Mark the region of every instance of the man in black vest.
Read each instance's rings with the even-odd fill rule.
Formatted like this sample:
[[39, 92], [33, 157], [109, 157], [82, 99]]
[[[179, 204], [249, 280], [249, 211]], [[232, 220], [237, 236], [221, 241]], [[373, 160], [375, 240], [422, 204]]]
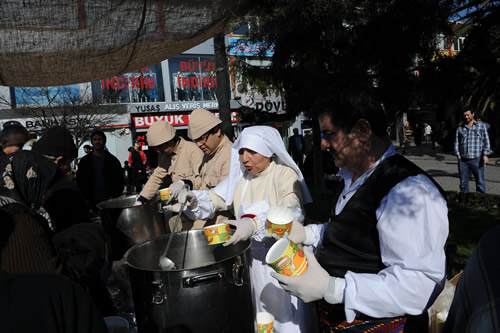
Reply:
[[445, 260], [444, 245], [448, 235], [447, 206], [443, 191], [428, 174], [406, 159], [396, 153], [386, 134], [387, 122], [383, 109], [368, 96], [357, 95], [354, 99], [339, 102], [330, 110], [321, 114], [319, 118], [322, 135], [321, 148], [329, 150], [334, 156], [344, 183], [336, 190], [336, 198], [331, 217], [328, 223], [303, 227], [295, 221], [289, 238], [296, 243], [314, 246], [317, 258], [310, 251], [305, 250], [309, 265], [307, 271], [300, 276], [290, 277], [272, 273], [285, 290], [307, 302], [317, 301], [322, 332], [362, 332], [375, 330], [379, 332], [427, 332], [427, 310], [443, 288], [445, 277]]

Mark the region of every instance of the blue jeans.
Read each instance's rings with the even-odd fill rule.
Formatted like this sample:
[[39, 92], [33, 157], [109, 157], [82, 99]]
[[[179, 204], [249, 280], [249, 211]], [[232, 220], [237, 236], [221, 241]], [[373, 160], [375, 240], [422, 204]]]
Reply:
[[476, 183], [476, 192], [485, 193], [484, 174], [484, 166], [482, 157], [472, 159], [462, 158], [458, 160], [458, 166], [460, 177], [460, 192], [469, 192], [469, 179], [471, 173], [473, 175]]

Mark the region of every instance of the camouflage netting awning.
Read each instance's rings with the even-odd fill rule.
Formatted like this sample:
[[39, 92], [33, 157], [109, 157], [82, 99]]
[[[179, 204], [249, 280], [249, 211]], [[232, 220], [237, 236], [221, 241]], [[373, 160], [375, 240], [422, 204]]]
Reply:
[[237, 13], [241, 13], [247, 0], [62, 0], [1, 0], [0, 5], [0, 85], [9, 86], [42, 86], [63, 85], [96, 80], [135, 70], [141, 67], [156, 63], [178, 54], [222, 32], [226, 32], [227, 24]]

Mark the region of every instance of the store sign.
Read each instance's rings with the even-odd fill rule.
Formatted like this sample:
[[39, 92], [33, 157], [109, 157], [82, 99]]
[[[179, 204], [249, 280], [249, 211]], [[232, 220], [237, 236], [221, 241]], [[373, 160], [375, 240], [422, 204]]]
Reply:
[[136, 140], [135, 140], [139, 146], [143, 147], [143, 149], [147, 149], [148, 148], [147, 143], [147, 138], [145, 134], [144, 133], [136, 135]]
[[[190, 114], [162, 114], [164, 115], [144, 116], [136, 115], [132, 115], [132, 122], [135, 128], [149, 128], [154, 122], [159, 121], [165, 121], [174, 126], [186, 126], [189, 124]], [[231, 123], [237, 122], [237, 112], [231, 112]], [[215, 116], [219, 117], [219, 113], [217, 112], [212, 114], [216, 115]]]
[[264, 56], [272, 57], [274, 53], [274, 43], [272, 43], [261, 41], [257, 42], [251, 41], [247, 39], [241, 38], [229, 38], [229, 51], [230, 55], [247, 56], [266, 55]]
[[[58, 117], [58, 119], [49, 118], [45, 119], [45, 127], [41, 119], [29, 118], [20, 118], [15, 120], [19, 122], [30, 132], [38, 132], [43, 130], [54, 126], [61, 125], [63, 120], [62, 117]], [[75, 117], [66, 117], [64, 120], [65, 124], [64, 124], [67, 128], [71, 129], [83, 127], [88, 127], [88, 119], [84, 119]], [[115, 128], [128, 127], [127, 121], [122, 117], [114, 117], [114, 120], [105, 125], [100, 124], [99, 128]]]
[[244, 106], [255, 109], [257, 111], [261, 111], [265, 112], [281, 114], [285, 113], [286, 107], [281, 97], [273, 94], [271, 95], [265, 96], [258, 94], [241, 94], [241, 104]]
[[250, 84], [244, 84], [240, 76], [235, 76], [234, 78], [232, 96], [235, 100], [239, 100], [240, 105], [254, 110], [260, 112], [264, 112], [282, 114], [286, 113], [286, 104], [283, 98], [273, 89], [268, 89], [265, 94], [256, 89], [252, 88]]
[[[32, 132], [35, 131], [40, 131], [44, 129], [45, 127], [43, 124], [41, 120], [31, 119], [23, 119], [24, 123], [24, 125], [28, 131]], [[84, 119], [78, 119], [75, 118], [71, 119], [66, 119], [66, 126], [70, 128], [74, 128], [84, 126], [86, 126], [86, 120]], [[46, 119], [45, 122], [47, 126], [46, 127], [49, 128], [55, 126], [60, 125], [59, 122], [54, 119]]]
[[219, 106], [217, 101], [201, 101], [199, 102], [180, 102], [164, 103], [166, 102], [157, 103], [131, 104], [127, 106], [129, 114], [130, 113], [159, 112], [180, 111], [191, 111], [198, 108], [203, 108], [209, 110], [218, 110]]

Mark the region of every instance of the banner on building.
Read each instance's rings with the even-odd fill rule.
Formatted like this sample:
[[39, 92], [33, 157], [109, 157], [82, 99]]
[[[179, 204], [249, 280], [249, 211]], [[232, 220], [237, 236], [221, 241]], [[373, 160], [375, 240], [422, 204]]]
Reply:
[[170, 77], [171, 93], [172, 101], [211, 101], [216, 100], [216, 90], [217, 84], [215, 70], [215, 56], [178, 56], [168, 59]]
[[98, 102], [107, 103], [129, 103], [152, 102], [161, 102], [165, 101], [163, 82], [163, 77], [160, 63], [144, 67], [132, 72], [92, 82], [92, 93], [94, 97]]
[[[127, 106], [129, 113], [135, 113], [158, 112], [187, 111], [191, 111], [198, 108], [203, 108], [207, 110], [218, 110], [219, 106], [218, 101], [204, 101], [202, 102], [189, 102], [157, 103], [153, 103], [131, 104]], [[238, 107], [240, 106], [233, 102], [230, 107]]]
[[[132, 114], [132, 122], [133, 126], [137, 129], [145, 128], [149, 128], [154, 122], [159, 121], [165, 121], [175, 127], [180, 126], [187, 126], [189, 123], [190, 114], [171, 114], [153, 115], [145, 116]], [[231, 122], [234, 123], [238, 121], [237, 116], [237, 112], [231, 112]], [[212, 114], [216, 115], [215, 116], [219, 117], [219, 113], [217, 112]]]
[[251, 41], [245, 38], [229, 38], [229, 54], [239, 56], [255, 56], [259, 55], [271, 57], [273, 56], [275, 47], [273, 43], [262, 41], [254, 42], [256, 41]]

